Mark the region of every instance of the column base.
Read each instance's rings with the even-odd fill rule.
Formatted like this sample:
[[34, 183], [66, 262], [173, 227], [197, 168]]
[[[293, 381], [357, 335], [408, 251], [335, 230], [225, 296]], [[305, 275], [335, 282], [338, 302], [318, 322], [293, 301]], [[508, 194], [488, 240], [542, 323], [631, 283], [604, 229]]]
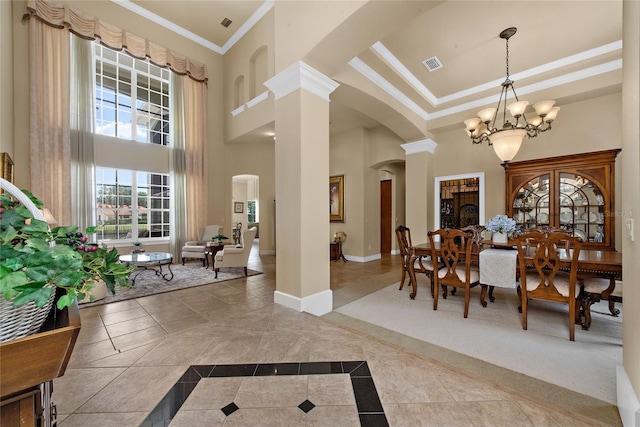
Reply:
[[332, 311], [332, 290], [327, 290], [302, 298], [296, 297], [292, 295], [277, 291], [274, 292], [274, 302], [276, 303], [300, 312], [307, 312], [317, 316], [321, 316]]

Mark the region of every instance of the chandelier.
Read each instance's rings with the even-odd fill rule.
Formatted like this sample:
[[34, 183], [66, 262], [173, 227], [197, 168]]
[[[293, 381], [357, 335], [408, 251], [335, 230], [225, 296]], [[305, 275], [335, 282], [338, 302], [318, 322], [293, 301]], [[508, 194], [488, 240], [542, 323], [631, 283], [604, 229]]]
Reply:
[[[542, 101], [533, 105], [536, 116], [529, 119], [524, 115], [529, 102], [519, 100], [509, 76], [509, 40], [516, 32], [518, 28], [510, 27], [500, 32], [500, 38], [506, 39], [506, 78], [502, 84], [501, 94], [496, 108], [486, 108], [477, 113], [478, 117], [465, 120], [466, 131], [475, 145], [485, 142], [492, 146], [506, 169], [509, 161], [513, 159], [519, 150], [525, 136], [531, 138], [535, 137], [540, 133], [551, 129], [551, 124], [555, 119], [560, 107], [554, 107], [555, 101], [551, 100]], [[515, 102], [507, 105], [508, 90], [512, 92]], [[502, 119], [502, 127], [496, 127], [496, 121], [500, 115]], [[513, 124], [507, 117], [507, 109], [515, 122]]]

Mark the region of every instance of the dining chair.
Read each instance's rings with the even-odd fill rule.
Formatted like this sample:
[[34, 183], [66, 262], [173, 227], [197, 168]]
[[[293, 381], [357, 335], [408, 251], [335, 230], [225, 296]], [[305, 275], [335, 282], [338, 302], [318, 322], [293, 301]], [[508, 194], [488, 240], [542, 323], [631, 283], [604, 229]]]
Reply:
[[584, 317], [582, 324], [582, 330], [589, 330], [591, 323], [591, 311], [590, 309], [593, 304], [602, 300], [608, 300], [609, 304], [609, 309], [612, 315], [617, 317], [620, 311], [615, 308], [615, 302], [622, 302], [622, 282], [611, 278], [599, 277], [594, 275], [590, 275], [586, 277], [578, 278], [578, 282], [581, 286], [581, 313]]
[[[405, 278], [409, 271], [409, 263], [411, 255], [410, 249], [413, 245], [412, 242], [410, 228], [400, 225], [395, 230], [401, 257], [402, 257], [402, 272], [399, 290], [403, 289]], [[433, 277], [434, 265], [431, 259], [424, 258], [421, 256], [414, 261], [414, 270], [425, 274], [432, 284], [433, 282]]]
[[[582, 239], [560, 231], [546, 232], [532, 231], [516, 235], [515, 239], [518, 251], [518, 257], [520, 272], [520, 284], [519, 288], [521, 297], [522, 325], [523, 329], [527, 331], [527, 320], [529, 299], [534, 299], [558, 302], [568, 304], [569, 339], [575, 341], [575, 323], [579, 323], [580, 291], [580, 286], [577, 280], [577, 269], [579, 254], [582, 244]], [[569, 272], [560, 270], [560, 252], [564, 250], [571, 259]]]
[[[479, 274], [478, 270], [472, 268], [471, 245], [472, 247], [472, 233], [463, 231], [459, 229], [440, 229], [428, 232], [428, 236], [432, 253], [432, 259], [438, 259], [442, 266], [434, 275], [433, 286], [435, 290], [433, 293], [434, 304], [432, 309], [437, 310], [438, 302], [438, 290], [440, 286], [451, 286], [455, 288], [465, 288], [465, 295], [464, 318], [468, 318], [468, 313], [471, 287], [479, 284]], [[436, 248], [436, 236], [439, 240], [440, 252]]]
[[[482, 225], [468, 225], [460, 229], [463, 231], [471, 234], [471, 251], [472, 255], [471, 268], [479, 272], [479, 261], [477, 256], [482, 249], [483, 248], [484, 234], [486, 227]], [[495, 299], [493, 296], [493, 286], [489, 286], [489, 296], [492, 303]], [[443, 298], [446, 299], [447, 287], [445, 286], [443, 290]], [[457, 288], [454, 287], [451, 291], [451, 295], [455, 295]], [[472, 284], [472, 288], [478, 284]], [[480, 299], [484, 302], [484, 297]], [[486, 306], [485, 302], [482, 306]]]

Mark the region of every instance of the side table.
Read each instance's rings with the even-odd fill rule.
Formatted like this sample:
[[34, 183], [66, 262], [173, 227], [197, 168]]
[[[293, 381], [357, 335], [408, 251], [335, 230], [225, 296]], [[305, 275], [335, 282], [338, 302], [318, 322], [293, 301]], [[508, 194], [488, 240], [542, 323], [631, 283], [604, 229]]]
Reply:
[[217, 252], [223, 249], [224, 245], [221, 244], [219, 245], [214, 242], [208, 242], [206, 243], [205, 252], [205, 258], [206, 268], [208, 268], [209, 264], [209, 257], [211, 257], [211, 263], [212, 269], [215, 269], [215, 256]]

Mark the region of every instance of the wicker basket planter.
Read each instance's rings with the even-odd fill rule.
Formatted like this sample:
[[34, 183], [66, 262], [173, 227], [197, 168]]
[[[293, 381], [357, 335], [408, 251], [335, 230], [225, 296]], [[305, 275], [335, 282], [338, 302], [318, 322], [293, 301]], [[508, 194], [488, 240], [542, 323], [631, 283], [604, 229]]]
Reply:
[[54, 291], [46, 305], [41, 308], [36, 306], [33, 302], [17, 307], [13, 307], [13, 300], [8, 301], [0, 296], [0, 342], [3, 342], [24, 337], [38, 332], [46, 319], [53, 305], [55, 297]]
[[[12, 299], [8, 301], [0, 296], [0, 342], [3, 342], [24, 337], [37, 332], [41, 327], [51, 310], [55, 296], [55, 292], [53, 292], [47, 304], [41, 308], [37, 307], [33, 302], [14, 308]], [[28, 196], [10, 182], [0, 178], [0, 188], [6, 191], [13, 196], [29, 209], [34, 218], [41, 220], [45, 219], [42, 213], [29, 198]]]

